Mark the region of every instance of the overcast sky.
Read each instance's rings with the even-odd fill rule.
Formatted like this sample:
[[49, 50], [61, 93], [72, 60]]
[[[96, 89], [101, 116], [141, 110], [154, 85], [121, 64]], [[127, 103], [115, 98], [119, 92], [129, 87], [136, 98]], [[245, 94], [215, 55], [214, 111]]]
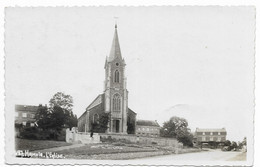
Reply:
[[105, 58], [109, 54], [114, 32], [115, 17], [119, 17], [118, 22], [118, 32], [122, 55], [126, 62], [127, 88], [129, 92], [129, 107], [136, 112], [138, 119], [144, 119], [157, 120], [161, 124], [172, 116], [186, 117], [193, 132], [197, 128], [226, 128], [228, 133], [228, 139], [238, 141], [252, 133], [254, 102], [254, 36], [255, 12], [253, 7], [138, 7], [102, 7], [61, 8], [7, 8], [6, 13], [5, 36], [6, 68], [6, 112], [14, 112], [14, 104], [30, 105], [47, 104], [52, 96], [59, 91], [72, 95], [74, 100], [74, 112], [79, 117], [90, 103], [95, 99], [97, 95], [103, 93], [105, 74], [104, 68]]

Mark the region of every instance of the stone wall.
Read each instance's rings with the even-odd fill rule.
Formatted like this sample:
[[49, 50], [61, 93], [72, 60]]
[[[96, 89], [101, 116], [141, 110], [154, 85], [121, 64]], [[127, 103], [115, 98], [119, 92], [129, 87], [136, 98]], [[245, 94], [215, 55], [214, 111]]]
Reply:
[[103, 139], [111, 140], [111, 139], [115, 141], [122, 141], [134, 143], [151, 144], [163, 146], [168, 146], [180, 148], [183, 148], [183, 144], [178, 142], [176, 139], [170, 138], [152, 137], [148, 137], [132, 135], [114, 134], [99, 134], [102, 139], [105, 140]]
[[72, 130], [66, 129], [66, 142], [69, 143], [80, 143], [84, 144], [91, 143], [100, 143], [100, 136], [98, 134], [94, 134], [93, 137], [90, 137], [90, 133], [78, 132], [76, 132], [78, 131], [74, 129], [76, 128], [72, 128]]

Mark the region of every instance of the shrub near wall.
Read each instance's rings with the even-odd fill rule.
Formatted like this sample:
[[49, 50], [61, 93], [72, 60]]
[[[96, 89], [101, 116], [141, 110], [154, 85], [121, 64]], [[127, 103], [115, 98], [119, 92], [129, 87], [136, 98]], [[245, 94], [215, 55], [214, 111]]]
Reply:
[[42, 140], [50, 139], [50, 132], [48, 131], [40, 131], [35, 128], [26, 128], [22, 130], [19, 135], [19, 138], [27, 139]]
[[66, 133], [64, 129], [63, 129], [59, 132], [58, 133], [54, 131], [50, 130], [40, 130], [34, 127], [27, 127], [29, 128], [24, 128], [20, 131], [19, 136], [16, 137], [20, 138], [34, 140], [52, 140], [65, 141], [65, 137]]

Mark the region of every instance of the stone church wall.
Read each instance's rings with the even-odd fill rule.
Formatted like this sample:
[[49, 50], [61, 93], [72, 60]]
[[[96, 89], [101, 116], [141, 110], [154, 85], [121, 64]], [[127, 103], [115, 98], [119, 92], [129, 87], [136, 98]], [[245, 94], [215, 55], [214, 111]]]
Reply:
[[87, 119], [87, 112], [84, 113], [78, 120], [78, 131], [81, 132], [85, 132], [85, 128], [87, 128], [86, 132], [87, 131], [88, 132], [90, 131], [92, 127], [91, 126], [93, 122], [93, 120], [94, 114], [98, 114], [99, 117], [103, 112], [104, 114], [104, 108], [103, 103], [101, 103], [97, 105], [92, 108], [89, 109], [89, 119]]
[[128, 135], [110, 134], [99, 134], [102, 139], [100, 140], [108, 140], [119, 141], [123, 141], [133, 143], [149, 144], [153, 144], [163, 146], [169, 146], [179, 148], [183, 148], [183, 144], [178, 142], [177, 139], [164, 138], [158, 137], [147, 137], [139, 136], [139, 137], [135, 135]]
[[104, 113], [104, 108], [103, 103], [100, 104], [90, 109], [89, 116], [89, 122], [88, 127], [89, 125], [89, 132], [92, 128], [92, 124], [94, 121], [94, 115], [97, 114], [99, 119], [102, 113]]

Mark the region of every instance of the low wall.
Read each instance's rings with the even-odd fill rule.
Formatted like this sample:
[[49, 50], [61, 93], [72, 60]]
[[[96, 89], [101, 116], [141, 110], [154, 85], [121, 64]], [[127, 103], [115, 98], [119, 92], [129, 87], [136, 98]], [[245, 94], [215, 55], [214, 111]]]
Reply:
[[93, 134], [92, 138], [91, 136], [90, 138], [90, 133], [78, 132], [74, 129], [71, 130], [67, 129], [66, 130], [66, 142], [69, 143], [77, 143], [79, 142], [83, 144], [92, 143], [100, 143], [100, 136], [97, 134]]
[[183, 144], [178, 142], [176, 139], [171, 138], [153, 137], [148, 137], [132, 135], [114, 134], [98, 134], [100, 135], [102, 139], [106, 139], [108, 140], [110, 139], [118, 141], [122, 140], [125, 141], [133, 143], [153, 144], [163, 146], [169, 146], [179, 148], [183, 148]]

